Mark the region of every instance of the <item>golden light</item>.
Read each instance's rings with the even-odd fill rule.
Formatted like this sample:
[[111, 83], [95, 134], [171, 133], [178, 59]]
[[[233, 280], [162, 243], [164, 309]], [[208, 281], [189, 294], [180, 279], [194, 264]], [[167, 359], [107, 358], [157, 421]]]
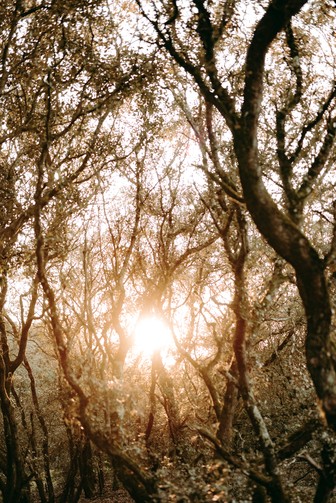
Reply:
[[139, 319], [136, 325], [134, 335], [134, 349], [137, 351], [147, 355], [150, 355], [157, 351], [163, 351], [168, 349], [174, 344], [171, 332], [167, 324], [159, 318], [155, 316], [147, 316]]

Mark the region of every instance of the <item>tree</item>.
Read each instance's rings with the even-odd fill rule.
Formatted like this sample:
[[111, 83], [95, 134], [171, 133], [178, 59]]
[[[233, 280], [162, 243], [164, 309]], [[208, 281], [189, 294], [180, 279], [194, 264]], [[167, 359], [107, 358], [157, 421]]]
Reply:
[[[140, 81], [143, 77], [143, 72], [136, 73], [133, 64], [140, 59], [135, 55], [122, 64], [117, 40], [111, 35], [108, 48], [116, 54], [112, 58], [100, 53], [102, 34], [113, 24], [110, 17], [105, 16], [100, 3], [76, 2], [69, 6], [62, 6], [58, 2], [24, 3], [19, 1], [1, 6], [2, 29], [1, 90], [2, 119], [1, 154], [2, 159], [1, 176], [5, 204], [1, 217], [1, 272], [2, 276], [1, 317], [1, 345], [2, 349], [1, 372], [1, 403], [6, 443], [4, 477], [0, 485], [5, 501], [26, 501], [30, 476], [26, 475], [18, 438], [17, 423], [10, 398], [12, 375], [24, 361], [28, 335], [34, 316], [39, 284], [43, 285], [43, 267], [45, 259], [56, 261], [66, 252], [66, 243], [59, 238], [60, 232], [65, 230], [66, 221], [74, 206], [83, 208], [89, 197], [90, 178], [102, 167], [97, 164], [99, 158], [99, 135], [110, 113], [114, 113], [133, 87], [129, 82], [137, 75]], [[15, 331], [19, 339], [17, 355], [10, 355], [8, 340], [11, 336], [5, 318], [5, 305], [10, 295], [7, 286], [7, 277], [13, 278], [21, 266], [33, 277], [30, 306], [22, 317], [22, 328]], [[32, 232], [35, 226], [38, 241], [41, 235], [40, 227], [49, 231], [37, 247], [41, 251], [37, 265], [30, 251], [33, 244]], [[80, 184], [86, 185], [86, 194], [79, 189]], [[43, 223], [38, 216], [44, 208]], [[106, 80], [107, 73], [115, 75], [112, 79]], [[37, 275], [30, 272], [37, 268]]]
[[[138, 1], [139, 8], [155, 30], [159, 45], [167, 51], [178, 66], [191, 76], [209, 107], [215, 107], [223, 118], [226, 126], [230, 132], [246, 206], [261, 233], [278, 254], [290, 263], [295, 271], [298, 288], [305, 309], [307, 321], [306, 351], [307, 365], [328, 426], [335, 430], [335, 369], [330, 340], [331, 324], [331, 309], [325, 272], [333, 250], [333, 233], [329, 229], [330, 243], [327, 253], [320, 259], [318, 245], [310, 244], [311, 232], [303, 227], [303, 211], [321, 176], [322, 168], [331, 170], [335, 131], [335, 89], [331, 74], [324, 73], [324, 91], [310, 105], [310, 115], [305, 112], [306, 101], [311, 99], [311, 75], [305, 79], [304, 64], [316, 48], [313, 44], [303, 44], [299, 37], [304, 31], [302, 22], [307, 22], [309, 7], [305, 1], [271, 2], [258, 17], [245, 51], [244, 68], [233, 64], [230, 70], [227, 64], [220, 64], [225, 48], [224, 43], [230, 44], [228, 37], [237, 21], [237, 4], [231, 2], [208, 5], [203, 0], [195, 1], [186, 6], [174, 1], [150, 12], [146, 10], [146, 5]], [[288, 71], [279, 98], [280, 105], [275, 104], [273, 115], [262, 108], [265, 87], [269, 89], [273, 82], [268, 80], [266, 57], [281, 45], [285, 55]], [[276, 175], [282, 199], [265, 184], [265, 162], [272, 162], [272, 170]], [[268, 121], [274, 124], [272, 161], [267, 160], [269, 136], [262, 131]], [[318, 9], [320, 18], [328, 26], [334, 15], [331, 5], [327, 7], [321, 4]], [[325, 455], [328, 486], [336, 477]], [[307, 141], [316, 137], [320, 138], [311, 150], [311, 155], [307, 154]], [[326, 498], [330, 488], [323, 490], [319, 486], [316, 498]], [[231, 195], [225, 187], [226, 178], [217, 173], [224, 191]]]

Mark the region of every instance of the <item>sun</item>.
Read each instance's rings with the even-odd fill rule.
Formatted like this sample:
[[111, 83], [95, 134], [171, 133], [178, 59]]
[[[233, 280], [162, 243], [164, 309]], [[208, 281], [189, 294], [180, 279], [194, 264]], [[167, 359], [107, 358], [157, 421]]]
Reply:
[[134, 336], [134, 349], [146, 355], [150, 355], [158, 351], [163, 351], [168, 349], [173, 346], [174, 343], [172, 334], [167, 324], [161, 319], [155, 316], [146, 316], [139, 319], [135, 327]]

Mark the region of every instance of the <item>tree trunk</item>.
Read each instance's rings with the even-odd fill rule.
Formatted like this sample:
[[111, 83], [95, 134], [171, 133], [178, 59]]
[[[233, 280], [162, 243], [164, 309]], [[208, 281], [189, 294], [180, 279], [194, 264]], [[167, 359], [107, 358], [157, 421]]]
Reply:
[[238, 387], [236, 381], [238, 377], [238, 373], [237, 364], [234, 359], [230, 367], [229, 373], [232, 379], [228, 379], [227, 385], [224, 397], [224, 401], [221, 413], [219, 425], [217, 433], [217, 438], [229, 451], [231, 447], [233, 439], [233, 425], [238, 398]]

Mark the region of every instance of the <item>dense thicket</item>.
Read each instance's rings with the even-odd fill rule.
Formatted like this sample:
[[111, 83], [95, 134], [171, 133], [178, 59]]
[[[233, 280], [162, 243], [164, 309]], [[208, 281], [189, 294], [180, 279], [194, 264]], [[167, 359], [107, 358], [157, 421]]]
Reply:
[[[106, 494], [114, 500], [122, 487], [134, 501], [326, 502], [335, 500], [336, 470], [336, 406], [335, 305], [336, 215], [335, 186], [336, 80], [335, 7], [331, 1], [279, 0], [259, 3], [242, 0], [162, 0], [128, 2], [104, 0], [18, 0], [0, 3], [1, 42], [0, 97], [1, 106], [0, 159], [0, 401], [1, 405], [0, 490], [4, 503], [72, 503]], [[154, 342], [144, 342], [150, 334]]]

